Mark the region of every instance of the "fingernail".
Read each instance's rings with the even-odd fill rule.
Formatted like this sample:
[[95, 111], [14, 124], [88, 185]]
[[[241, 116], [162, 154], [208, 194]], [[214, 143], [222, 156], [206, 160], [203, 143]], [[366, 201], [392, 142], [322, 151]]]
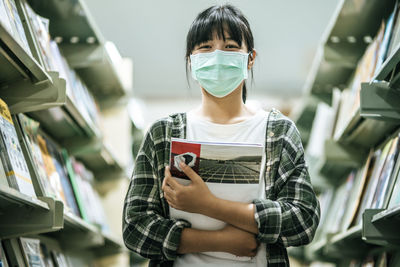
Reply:
[[180, 167], [184, 167], [186, 164], [184, 162], [180, 162]]

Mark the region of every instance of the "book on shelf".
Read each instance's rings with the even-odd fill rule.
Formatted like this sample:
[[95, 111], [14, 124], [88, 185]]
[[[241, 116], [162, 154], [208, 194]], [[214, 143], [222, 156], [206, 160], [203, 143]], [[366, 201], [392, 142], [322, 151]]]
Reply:
[[[212, 193], [216, 196], [223, 199], [245, 203], [250, 203], [255, 199], [263, 195], [263, 186], [259, 185], [263, 183], [262, 175], [265, 162], [264, 146], [260, 144], [230, 143], [199, 142], [189, 141], [184, 139], [172, 138], [170, 152], [170, 166], [171, 174], [180, 184], [187, 185], [192, 181], [183, 173], [179, 163], [184, 162], [196, 172], [204, 181]], [[210, 218], [201, 214], [190, 213], [175, 209], [170, 206], [170, 217], [184, 219], [191, 223], [193, 228], [203, 230], [214, 230], [221, 229], [225, 226], [224, 222]], [[232, 255], [225, 253], [218, 253], [207, 253], [213, 256], [230, 259]], [[249, 260], [245, 256], [242, 260]]]
[[26, 12], [28, 19], [33, 31], [33, 38], [36, 42], [38, 49], [39, 55], [43, 63], [44, 67], [47, 71], [56, 71], [57, 69], [51, 53], [50, 43], [49, 26], [49, 20], [38, 15], [34, 11], [27, 2], [24, 1], [24, 8]]
[[360, 201], [363, 189], [367, 180], [368, 170], [370, 166], [371, 158], [373, 153], [371, 152], [364, 165], [360, 169], [355, 172], [354, 181], [348, 192], [347, 191], [348, 196], [348, 200], [346, 204], [345, 209], [341, 223], [341, 230], [344, 231], [348, 229], [353, 225], [352, 223], [355, 219], [355, 218]]
[[105, 218], [105, 214], [102, 206], [100, 203], [100, 198], [97, 194], [93, 187], [93, 182], [94, 178], [93, 173], [86, 168], [83, 163], [80, 162], [73, 158], [71, 160], [74, 173], [75, 179], [79, 189], [79, 193], [82, 199], [82, 209], [85, 210], [87, 218], [86, 219], [87, 222], [97, 225], [103, 230], [108, 231], [108, 226]]
[[7, 178], [4, 167], [3, 168], [2, 160], [0, 160], [0, 186], [4, 186], [8, 187], [9, 185], [7, 179]]
[[6, 8], [8, 8], [5, 4], [5, 0], [0, 0], [0, 25], [4, 28], [11, 34], [13, 34], [13, 30], [10, 22]]
[[370, 176], [365, 193], [362, 198], [357, 217], [356, 224], [362, 221], [362, 215], [365, 209], [371, 208], [376, 189], [383, 166], [388, 155], [392, 139], [388, 141], [382, 148], [378, 148], [374, 153], [373, 158], [373, 164], [371, 164], [371, 172]]
[[0, 267], [9, 267], [8, 262], [6, 257], [5, 252], [3, 248], [1, 240], [0, 241]]
[[22, 151], [10, 112], [5, 102], [0, 99], [0, 130], [1, 134], [0, 147], [0, 155], [6, 174], [9, 186], [20, 191], [22, 193], [36, 197], [30, 174]]
[[393, 208], [400, 205], [400, 157], [398, 157], [396, 165], [394, 169], [393, 176], [393, 187], [390, 193], [390, 194], [387, 195], [388, 199], [387, 200], [388, 204], [388, 208]]
[[[16, 124], [17, 133], [20, 133], [20, 141], [21, 145], [26, 144], [27, 151], [26, 152], [26, 158], [30, 158], [31, 162], [26, 163], [30, 164], [31, 172], [36, 178], [40, 188], [41, 194], [44, 196], [53, 197], [57, 197], [50, 183], [49, 177], [47, 175], [44, 162], [37, 138], [39, 129], [39, 123], [36, 121], [21, 113], [16, 116], [14, 120], [15, 126]], [[20, 131], [17, 130], [20, 129]]]
[[64, 194], [65, 199], [67, 208], [71, 210], [75, 215], [79, 217], [81, 216], [79, 210], [76, 200], [75, 195], [72, 188], [71, 182], [66, 169], [64, 161], [61, 154], [61, 150], [53, 141], [48, 138], [44, 137], [48, 151], [54, 165], [55, 169], [59, 176]]
[[60, 177], [57, 171], [52, 158], [49, 152], [47, 147], [47, 143], [44, 137], [38, 134], [37, 137], [38, 142], [44, 163], [45, 170], [51, 186], [53, 191], [55, 194], [56, 198], [62, 201], [65, 205], [67, 204], [65, 196]]
[[397, 10], [397, 0], [395, 6], [395, 7], [386, 22], [385, 25], [384, 33], [382, 41], [378, 51], [376, 66], [374, 76], [378, 74], [378, 72], [380, 69], [385, 60], [386, 60], [389, 48], [389, 43], [390, 45], [392, 35], [393, 27], [395, 22], [395, 18]]
[[393, 17], [392, 28], [390, 35], [390, 40], [387, 49], [387, 58], [392, 57], [395, 52], [400, 42], [400, 6], [397, 0], [396, 3], [393, 13]]
[[39, 239], [21, 237], [19, 238], [18, 238], [21, 248], [22, 254], [24, 258], [26, 265], [26, 266], [39, 267], [44, 266], [44, 264], [43, 260], [41, 256], [40, 241]]
[[81, 217], [83, 219], [86, 221], [90, 220], [88, 218], [87, 211], [85, 205], [84, 200], [78, 179], [80, 179], [76, 173], [75, 172], [74, 168], [73, 163], [75, 160], [74, 158], [69, 156], [67, 151], [64, 148], [61, 152], [62, 154], [71, 184], [74, 193]]
[[371, 208], [385, 208], [387, 207], [383, 204], [387, 204], [385, 200], [385, 196], [389, 194], [390, 186], [394, 186], [393, 185], [392, 181], [394, 177], [392, 175], [393, 169], [398, 157], [399, 151], [399, 137], [397, 136], [391, 140], [391, 145], [380, 175], [379, 180], [377, 184], [374, 196], [372, 201]]
[[319, 158], [323, 156], [324, 152], [324, 145], [326, 140], [332, 136], [332, 131], [334, 126], [334, 122], [335, 116], [333, 108], [327, 104], [322, 102], [317, 105], [316, 114], [311, 129], [310, 140], [313, 140], [308, 145], [306, 149], [306, 154], [315, 158]]
[[[22, 21], [17, 9], [15, 0], [0, 0], [1, 4], [0, 5], [0, 9], [5, 8], [0, 14], [2, 17], [1, 19], [2, 23], [11, 34], [14, 38], [25, 51], [31, 56], [32, 56], [30, 49], [23, 26]], [[7, 18], [9, 23], [6, 22]]]
[[40, 251], [41, 257], [43, 261], [44, 265], [44, 267], [55, 267], [55, 265], [53, 259], [51, 255], [51, 251], [48, 248], [44, 243], [40, 242]]

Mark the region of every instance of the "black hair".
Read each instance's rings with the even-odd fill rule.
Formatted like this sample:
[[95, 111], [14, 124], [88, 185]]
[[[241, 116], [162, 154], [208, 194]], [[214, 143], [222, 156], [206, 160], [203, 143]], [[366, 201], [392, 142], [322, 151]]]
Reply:
[[[254, 42], [253, 35], [247, 20], [240, 10], [233, 6], [228, 4], [225, 5], [218, 5], [212, 6], [201, 12], [195, 19], [191, 25], [186, 40], [186, 53], [185, 57], [186, 61], [186, 75], [188, 75], [188, 71], [189, 69], [188, 64], [190, 56], [195, 46], [213, 39], [213, 34], [216, 33], [218, 37], [225, 41], [225, 30], [229, 33], [231, 39], [238, 43], [241, 47], [243, 40], [247, 46], [248, 52], [252, 52], [254, 48]], [[246, 83], [244, 83], [242, 94], [243, 103], [244, 101], [245, 103], [247, 94]], [[251, 68], [251, 75], [253, 79], [253, 71]]]

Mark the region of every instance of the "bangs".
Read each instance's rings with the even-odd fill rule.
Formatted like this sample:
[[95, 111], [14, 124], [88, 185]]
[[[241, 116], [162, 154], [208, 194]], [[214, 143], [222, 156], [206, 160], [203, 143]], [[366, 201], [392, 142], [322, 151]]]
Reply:
[[[214, 6], [200, 13], [192, 25], [187, 36], [187, 57], [193, 51], [195, 46], [213, 39], [213, 35], [216, 34], [221, 39], [225, 41], [227, 37], [226, 34], [229, 34], [229, 38], [237, 42], [239, 46], [242, 46], [243, 38], [246, 38], [246, 34], [249, 30], [247, 26], [232, 9], [219, 6]], [[250, 45], [246, 43], [247, 47], [250, 48]]]

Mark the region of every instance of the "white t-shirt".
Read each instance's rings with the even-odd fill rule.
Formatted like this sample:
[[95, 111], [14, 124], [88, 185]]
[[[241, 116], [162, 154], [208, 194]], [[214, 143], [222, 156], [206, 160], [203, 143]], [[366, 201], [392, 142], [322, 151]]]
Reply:
[[[223, 142], [235, 143], [234, 142], [257, 144], [264, 144], [267, 118], [268, 114], [262, 110], [258, 110], [255, 115], [241, 122], [233, 124], [218, 124], [207, 121], [197, 116], [191, 112], [187, 112], [187, 140], [192, 141]], [[237, 257], [231, 254], [219, 252], [195, 253], [185, 254], [179, 257], [175, 260], [174, 265], [179, 267], [188, 266], [212, 266], [221, 267], [225, 266], [242, 267], [267, 266], [266, 253], [265, 244], [260, 244], [258, 251], [257, 256], [253, 258], [245, 257]], [[188, 220], [188, 216], [192, 216], [194, 221], [201, 222], [201, 229], [205, 229], [217, 227], [222, 228], [225, 223], [203, 215], [186, 213], [170, 208], [171, 217], [184, 217]], [[259, 197], [264, 197], [264, 179], [260, 178], [260, 183], [252, 186], [252, 195]], [[240, 196], [240, 192], [247, 195], [250, 189], [240, 190], [240, 186], [245, 186], [249, 187], [251, 185], [236, 185], [238, 186], [233, 194], [237, 198], [236, 202], [247, 197], [245, 196]], [[218, 188], [213, 193], [217, 195]], [[261, 170], [261, 174], [265, 172]]]

